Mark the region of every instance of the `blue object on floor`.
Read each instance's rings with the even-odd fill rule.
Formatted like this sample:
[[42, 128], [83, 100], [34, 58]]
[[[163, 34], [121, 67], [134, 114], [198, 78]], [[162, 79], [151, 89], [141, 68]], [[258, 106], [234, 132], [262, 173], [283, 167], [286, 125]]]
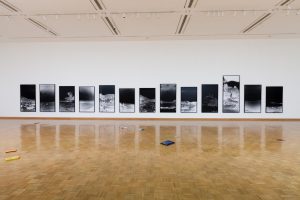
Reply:
[[161, 142], [162, 145], [168, 146], [174, 144], [175, 144], [175, 142], [168, 140]]

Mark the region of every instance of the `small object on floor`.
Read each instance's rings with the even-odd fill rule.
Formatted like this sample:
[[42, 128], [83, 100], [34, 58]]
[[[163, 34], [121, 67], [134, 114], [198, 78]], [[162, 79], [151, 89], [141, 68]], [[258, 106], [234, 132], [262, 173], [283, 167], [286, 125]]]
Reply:
[[5, 151], [5, 153], [12, 153], [17, 152], [17, 149], [12, 149]]
[[143, 128], [139, 128], [139, 131], [144, 131], [144, 129]]
[[277, 139], [277, 141], [286, 141], [283, 139]]
[[167, 146], [174, 144], [175, 144], [175, 142], [168, 140], [161, 142], [160, 144]]
[[11, 157], [5, 158], [5, 161], [11, 161], [18, 160], [22, 157], [18, 156], [15, 156]]
[[127, 129], [127, 127], [121, 127], [121, 129]]

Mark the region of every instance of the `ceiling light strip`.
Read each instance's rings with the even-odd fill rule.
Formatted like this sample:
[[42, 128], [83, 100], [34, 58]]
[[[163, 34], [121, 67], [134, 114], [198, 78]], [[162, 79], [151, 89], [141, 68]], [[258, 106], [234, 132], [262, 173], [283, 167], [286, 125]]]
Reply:
[[37, 21], [31, 18], [28, 18], [26, 19], [34, 25], [42, 29], [51, 34], [55, 36], [57, 36], [57, 33], [56, 33], [48, 27]]
[[20, 11], [18, 8], [11, 4], [3, 0], [0, 0], [0, 4], [4, 7], [11, 11], [16, 12]]
[[249, 26], [241, 32], [246, 33], [252, 30], [257, 27], [257, 26], [261, 24], [265, 21], [270, 17], [272, 13], [268, 13], [264, 15]]

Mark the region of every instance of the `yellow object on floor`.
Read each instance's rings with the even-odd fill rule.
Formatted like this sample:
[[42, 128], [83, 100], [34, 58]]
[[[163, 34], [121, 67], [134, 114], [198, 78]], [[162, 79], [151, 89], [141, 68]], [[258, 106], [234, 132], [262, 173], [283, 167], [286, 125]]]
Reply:
[[11, 157], [5, 158], [5, 161], [9, 161], [18, 160], [22, 157], [19, 156], [15, 156]]
[[17, 149], [13, 149], [5, 151], [5, 153], [10, 153], [17, 152]]

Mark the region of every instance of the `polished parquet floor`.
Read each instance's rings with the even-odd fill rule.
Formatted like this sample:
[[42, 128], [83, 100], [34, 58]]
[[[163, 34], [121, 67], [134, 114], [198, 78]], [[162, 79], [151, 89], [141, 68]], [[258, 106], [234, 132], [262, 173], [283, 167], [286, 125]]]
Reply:
[[[158, 199], [185, 200], [203, 199], [274, 200], [281, 199], [300, 200], [300, 122], [269, 122], [175, 121], [52, 121], [0, 120], [0, 200], [37, 200], [109, 199], [114, 200], [147, 199], [151, 200]], [[20, 154], [21, 160], [7, 162], [3, 158]], [[174, 140], [175, 144], [167, 147], [159, 144], [164, 140]], [[18, 153], [5, 154], [5, 149], [18, 148]]]

